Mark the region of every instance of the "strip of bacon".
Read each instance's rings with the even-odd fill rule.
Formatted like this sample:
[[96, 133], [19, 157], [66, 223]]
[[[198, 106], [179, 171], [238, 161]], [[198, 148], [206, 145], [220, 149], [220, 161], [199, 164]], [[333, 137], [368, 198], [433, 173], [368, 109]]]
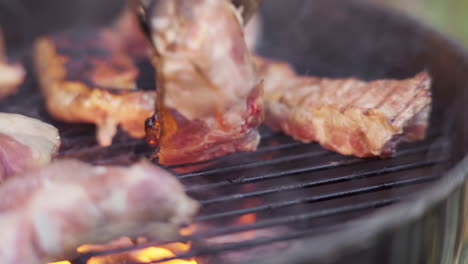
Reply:
[[163, 164], [176, 164], [203, 161], [237, 151], [251, 151], [256, 149], [260, 138], [257, 129], [263, 118], [262, 86], [257, 77], [251, 56], [245, 43], [241, 18], [228, 0], [163, 0], [158, 2], [151, 14], [149, 22], [156, 51], [154, 62], [158, 79], [158, 92], [157, 115], [149, 124], [154, 124], [158, 129], [147, 129], [153, 133], [146, 134], [149, 142], [159, 143], [159, 162]]
[[119, 125], [132, 137], [141, 138], [145, 136], [144, 121], [154, 113], [156, 91], [146, 91], [136, 85], [139, 74], [137, 63], [146, 59], [151, 66], [149, 55], [151, 47], [139, 29], [134, 15], [125, 13], [114, 28], [106, 28], [90, 32], [75, 32], [65, 33], [59, 36], [47, 37], [38, 40], [35, 46], [35, 59], [36, 69], [41, 88], [46, 100], [47, 111], [55, 118], [67, 122], [80, 122], [93, 123], [97, 125], [97, 140], [102, 145], [110, 145]]
[[130, 167], [115, 167], [93, 166], [74, 160], [58, 160], [38, 170], [13, 178], [0, 187], [0, 263], [5, 264], [27, 263], [32, 264], [41, 264], [74, 257], [77, 247], [86, 243], [104, 243], [123, 236], [135, 237], [143, 235], [152, 239], [174, 239], [180, 225], [188, 222], [198, 209], [198, 204], [184, 193], [183, 186], [170, 174], [147, 161], [143, 161]]
[[19, 64], [9, 64], [6, 55], [1, 28], [0, 30], [0, 99], [8, 96], [16, 92], [18, 88], [23, 82], [26, 74], [24, 68]]
[[266, 124], [274, 129], [282, 131], [296, 139], [305, 142], [317, 141], [324, 147], [345, 155], [352, 155], [360, 157], [378, 156], [385, 157], [391, 155], [400, 141], [414, 141], [424, 139], [428, 123], [431, 100], [431, 93], [430, 88], [431, 80], [428, 74], [423, 72], [412, 78], [401, 80], [381, 80], [366, 82], [354, 78], [342, 79], [331, 79], [297, 75], [291, 66], [285, 63], [268, 60], [258, 57], [256, 61], [259, 70], [264, 77], [266, 118]]
[[12, 176], [30, 169], [41, 167], [50, 162], [52, 158], [56, 153], [60, 144], [60, 139], [58, 131], [55, 127], [32, 118], [16, 114], [0, 113], [0, 183]]

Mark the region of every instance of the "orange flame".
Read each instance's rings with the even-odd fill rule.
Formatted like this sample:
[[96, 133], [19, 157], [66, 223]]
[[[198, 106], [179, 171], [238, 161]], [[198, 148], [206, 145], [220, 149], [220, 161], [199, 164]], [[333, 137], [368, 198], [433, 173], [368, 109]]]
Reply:
[[[236, 222], [239, 224], [244, 225], [246, 225], [254, 223], [257, 219], [257, 215], [252, 213], [250, 214], [243, 215], [238, 218]], [[236, 235], [235, 236], [237, 240], [246, 240], [255, 238], [256, 233], [254, 232], [256, 231], [246, 231], [239, 233]]]
[[[176, 257], [175, 253], [186, 252], [190, 249], [190, 244], [178, 243], [171, 243], [173, 244], [168, 244], [163, 247], [152, 247], [148, 248], [138, 251], [134, 254], [135, 259], [142, 262], [149, 262], [166, 258]], [[188, 260], [176, 259], [159, 263], [162, 264], [198, 264], [197, 260], [192, 259]]]
[[[147, 263], [164, 259], [176, 257], [177, 254], [188, 252], [191, 247], [191, 243], [183, 243], [177, 242], [154, 247], [149, 247], [144, 249], [128, 252], [109, 255], [105, 256], [93, 257], [87, 261], [87, 264], [108, 264], [127, 260], [137, 262]], [[94, 251], [99, 251], [132, 245], [133, 243], [130, 238], [121, 238], [121, 239], [114, 241], [107, 245], [82, 245], [76, 250], [80, 253], [84, 253]], [[182, 259], [175, 259], [168, 261], [162, 262], [159, 264], [199, 264], [195, 259], [190, 259], [186, 260]], [[191, 234], [193, 231], [193, 226], [179, 230], [181, 234]], [[48, 263], [51, 264], [72, 264], [68, 261], [59, 261], [61, 262]], [[146, 242], [145, 238], [139, 238], [137, 241]]]
[[187, 236], [193, 234], [195, 230], [195, 225], [191, 225], [184, 228], [182, 228], [179, 230], [179, 234], [183, 236]]
[[256, 214], [250, 213], [252, 214], [246, 214], [239, 217], [237, 221], [240, 224], [251, 224], [255, 222], [257, 217], [256, 218]]

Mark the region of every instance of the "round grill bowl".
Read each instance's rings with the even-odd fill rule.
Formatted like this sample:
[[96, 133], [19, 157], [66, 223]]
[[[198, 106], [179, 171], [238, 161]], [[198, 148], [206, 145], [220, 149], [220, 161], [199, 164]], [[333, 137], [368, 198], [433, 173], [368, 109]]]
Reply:
[[[205, 203], [195, 222], [207, 223], [208, 219], [228, 214], [234, 220], [248, 212], [258, 213], [255, 225], [259, 226], [270, 220], [276, 221], [282, 217], [302, 220], [297, 214], [316, 214], [333, 211], [339, 205], [359, 207], [362, 203], [374, 203], [378, 199], [392, 199], [406, 191], [404, 199], [353, 217], [339, 216], [295, 223], [293, 232], [305, 240], [281, 241], [292, 246], [288, 250], [279, 252], [278, 248], [265, 243], [269, 257], [253, 254], [258, 260], [249, 260], [247, 264], [304, 263], [389, 263], [395, 264], [418, 263], [463, 263], [467, 261], [468, 221], [468, 195], [466, 191], [466, 178], [468, 174], [468, 119], [465, 114], [468, 110], [468, 56], [459, 46], [440, 34], [397, 12], [357, 0], [263, 0], [262, 15], [264, 29], [258, 52], [263, 55], [288, 61], [300, 72], [325, 77], [357, 77], [368, 80], [380, 78], [407, 78], [425, 69], [433, 78], [433, 104], [429, 134], [435, 133], [436, 142], [449, 146], [441, 150], [421, 142], [406, 148], [407, 153], [419, 148], [429, 148], [432, 157], [423, 156], [424, 161], [407, 159], [405, 155], [384, 161], [368, 159], [353, 167], [338, 168], [353, 158], [329, 153], [324, 157], [314, 156], [312, 151], [324, 153], [317, 144], [298, 144], [284, 135], [270, 134], [262, 127], [265, 136], [258, 151], [254, 153], [239, 153], [222, 158], [220, 163], [191, 174], [178, 175], [190, 194]], [[57, 126], [62, 136], [61, 157], [78, 158], [97, 164], [128, 164], [141, 157], [148, 157], [152, 151], [141, 141], [130, 140], [125, 135], [117, 136], [115, 144], [108, 148], [96, 147], [94, 126], [89, 125], [60, 123], [47, 115], [32, 73], [18, 94], [0, 102], [0, 111], [15, 112], [42, 119]], [[438, 158], [450, 161], [440, 170], [427, 171], [427, 175], [414, 174], [410, 169], [402, 173], [388, 173], [383, 180], [378, 177], [360, 177], [372, 172], [374, 176], [399, 168], [406, 168]], [[206, 233], [220, 234], [238, 228], [220, 221], [213, 221], [215, 225]], [[201, 263], [228, 263], [211, 257], [223, 258], [226, 252], [210, 248], [202, 248], [206, 254], [193, 253], [197, 255], [209, 255], [214, 261]], [[414, 182], [419, 179], [432, 179], [419, 188], [394, 190], [391, 186]], [[370, 188], [384, 189], [385, 193], [378, 191], [358, 197], [342, 195], [361, 192]], [[256, 205], [244, 205], [249, 196], [258, 197], [262, 203], [255, 209]], [[327, 186], [323, 183], [346, 177], [357, 179]], [[280, 209], [282, 204], [294, 203], [300, 200], [300, 206]], [[242, 252], [234, 256], [234, 261], [241, 261], [241, 256], [253, 257]], [[336, 223], [340, 226], [339, 230], [322, 228]], [[305, 231], [311, 228], [321, 231], [310, 235]], [[290, 186], [300, 186], [299, 190], [288, 193]], [[155, 81], [151, 79], [144, 84], [151, 88]], [[245, 249], [249, 244], [237, 241]], [[271, 231], [277, 232], [282, 229], [275, 226]], [[85, 263], [86, 257], [74, 263]], [[256, 195], [272, 191], [272, 195]], [[304, 172], [294, 176], [294, 170]], [[280, 235], [270, 239], [280, 241]], [[320, 169], [334, 167], [339, 170]]]

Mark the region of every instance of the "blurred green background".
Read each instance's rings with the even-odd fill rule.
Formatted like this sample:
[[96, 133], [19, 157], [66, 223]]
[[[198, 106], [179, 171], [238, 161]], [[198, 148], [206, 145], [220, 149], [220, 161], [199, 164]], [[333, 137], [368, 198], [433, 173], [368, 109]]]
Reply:
[[374, 1], [400, 9], [425, 22], [431, 25], [439, 30], [448, 34], [460, 41], [468, 48], [468, 0], [374, 0]]

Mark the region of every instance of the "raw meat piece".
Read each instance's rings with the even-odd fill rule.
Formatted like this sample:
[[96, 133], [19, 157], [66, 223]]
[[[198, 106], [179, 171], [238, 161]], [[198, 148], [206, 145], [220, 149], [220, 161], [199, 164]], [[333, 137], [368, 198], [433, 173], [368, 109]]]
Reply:
[[35, 119], [17, 114], [0, 113], [0, 183], [13, 175], [23, 172], [27, 170], [40, 167], [50, 162], [52, 158], [56, 153], [60, 145], [60, 139], [58, 131], [55, 127]]
[[411, 78], [403, 80], [381, 80], [366, 82], [354, 78], [342, 79], [331, 79], [297, 75], [290, 65], [256, 57], [259, 73], [264, 77], [266, 120], [266, 124], [276, 130], [280, 130], [298, 140], [305, 142], [317, 141], [324, 147], [342, 154], [363, 157], [378, 156], [385, 157], [391, 155], [400, 141], [414, 141], [424, 139], [428, 123], [431, 100], [431, 79], [425, 71]]
[[177, 235], [179, 226], [188, 222], [198, 209], [198, 204], [184, 193], [183, 186], [170, 174], [146, 161], [142, 161], [130, 167], [99, 166], [95, 167], [75, 160], [58, 160], [40, 169], [11, 179], [0, 187], [0, 264], [15, 264], [19, 263], [38, 264], [73, 258], [76, 254], [76, 247], [86, 243], [104, 243], [123, 236], [136, 237], [142, 235], [154, 239], [174, 239]]

